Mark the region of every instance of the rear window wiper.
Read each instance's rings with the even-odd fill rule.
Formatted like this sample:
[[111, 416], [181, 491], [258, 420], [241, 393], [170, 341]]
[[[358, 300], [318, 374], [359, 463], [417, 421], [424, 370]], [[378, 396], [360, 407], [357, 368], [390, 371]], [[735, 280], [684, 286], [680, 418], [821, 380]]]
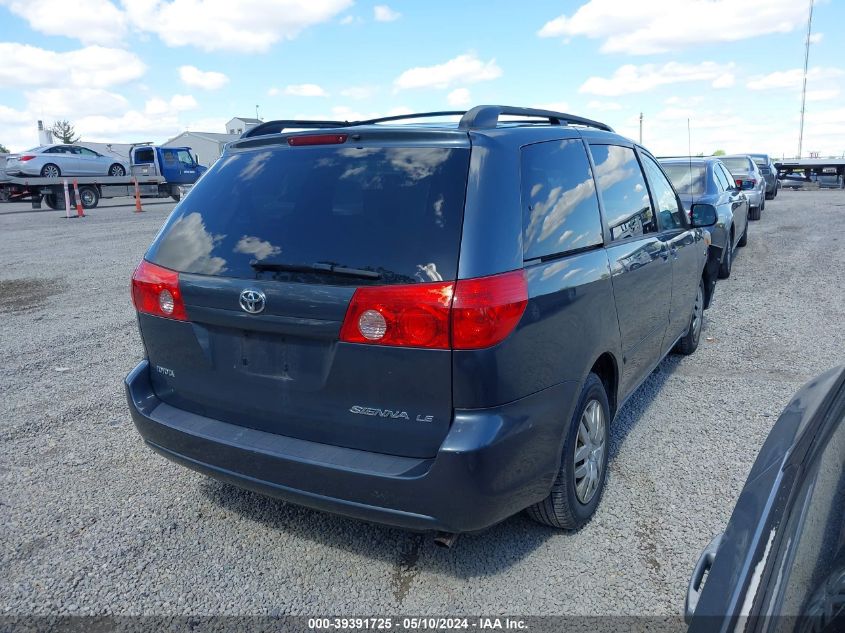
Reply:
[[250, 266], [257, 271], [265, 271], [294, 272], [324, 274], [332, 274], [365, 279], [379, 279], [382, 277], [381, 273], [369, 270], [347, 267], [330, 263], [324, 263], [320, 262], [312, 264], [292, 264], [268, 262], [254, 260], [250, 262]]

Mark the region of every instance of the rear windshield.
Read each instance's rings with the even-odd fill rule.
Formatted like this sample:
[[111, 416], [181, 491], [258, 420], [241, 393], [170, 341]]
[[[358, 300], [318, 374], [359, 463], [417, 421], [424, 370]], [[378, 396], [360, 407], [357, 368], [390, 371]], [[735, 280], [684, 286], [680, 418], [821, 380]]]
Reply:
[[748, 158], [743, 157], [721, 157], [720, 160], [732, 173], [737, 172], [741, 172], [748, 173], [751, 169]]
[[[220, 159], [175, 209], [147, 254], [148, 261], [182, 272], [256, 279], [256, 263], [296, 266], [331, 265], [379, 273], [378, 280], [369, 283], [412, 283], [455, 279], [470, 149], [440, 148], [406, 148], [304, 147], [266, 149], [231, 154]], [[345, 275], [332, 275], [273, 270], [259, 273], [267, 278], [314, 283], [367, 283]]]
[[661, 163], [662, 168], [668, 176], [677, 192], [682, 195], [700, 195], [705, 193], [705, 175], [706, 171], [705, 166], [700, 164], [678, 163]]

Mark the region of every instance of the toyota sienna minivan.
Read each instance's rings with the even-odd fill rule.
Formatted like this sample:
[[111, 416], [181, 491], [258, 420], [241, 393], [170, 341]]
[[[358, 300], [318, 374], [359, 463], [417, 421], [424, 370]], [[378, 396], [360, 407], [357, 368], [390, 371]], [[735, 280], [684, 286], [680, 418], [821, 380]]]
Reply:
[[650, 153], [602, 123], [554, 111], [481, 105], [460, 115], [459, 123], [424, 121], [438, 112], [357, 122], [277, 121], [258, 125], [233, 144], [173, 211], [132, 275], [132, 296], [147, 357], [125, 378], [129, 405], [136, 427], [149, 447], [172, 460], [221, 480], [305, 506], [415, 530], [433, 530], [451, 534], [482, 529], [525, 509], [538, 521], [558, 528], [577, 529], [589, 520], [600, 500], [607, 470], [609, 435], [616, 412], [669, 351], [691, 354], [697, 347], [717, 272], [708, 265], [708, 232], [700, 228], [716, 222], [713, 207], [695, 204], [689, 219], [661, 167]]

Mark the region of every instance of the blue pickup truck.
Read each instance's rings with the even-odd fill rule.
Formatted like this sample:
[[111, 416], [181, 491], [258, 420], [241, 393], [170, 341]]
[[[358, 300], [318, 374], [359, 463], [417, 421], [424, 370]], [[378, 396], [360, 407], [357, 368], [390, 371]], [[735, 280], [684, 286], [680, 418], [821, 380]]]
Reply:
[[[134, 195], [136, 182], [141, 197], [165, 198], [171, 197], [178, 202], [183, 194], [200, 178], [207, 168], [199, 164], [189, 147], [165, 147], [148, 144], [132, 145], [129, 156], [130, 173], [113, 176], [82, 176], [69, 178], [51, 177], [13, 177], [0, 170], [0, 202], [14, 202], [31, 201], [34, 208], [40, 208], [43, 201], [50, 209], [66, 209], [64, 182], [71, 180], [78, 186], [81, 203], [85, 209], [95, 208], [102, 198], [130, 197]], [[74, 194], [70, 194], [70, 201], [73, 205]]]
[[179, 202], [182, 191], [194, 184], [207, 168], [199, 164], [189, 147], [167, 147], [148, 145], [139, 145], [132, 148], [130, 152], [130, 170], [132, 176], [143, 177], [161, 177], [164, 182], [159, 186], [157, 191], [142, 191], [142, 196], [163, 197], [171, 196]]

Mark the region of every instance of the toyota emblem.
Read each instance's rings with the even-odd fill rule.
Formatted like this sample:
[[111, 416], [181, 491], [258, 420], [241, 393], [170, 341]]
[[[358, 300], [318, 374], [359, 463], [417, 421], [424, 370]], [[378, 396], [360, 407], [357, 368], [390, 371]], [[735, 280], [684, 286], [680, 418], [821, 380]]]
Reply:
[[258, 290], [252, 289], [245, 289], [240, 294], [239, 302], [242, 309], [246, 312], [252, 314], [256, 314], [260, 313], [265, 309], [266, 297], [264, 293]]

